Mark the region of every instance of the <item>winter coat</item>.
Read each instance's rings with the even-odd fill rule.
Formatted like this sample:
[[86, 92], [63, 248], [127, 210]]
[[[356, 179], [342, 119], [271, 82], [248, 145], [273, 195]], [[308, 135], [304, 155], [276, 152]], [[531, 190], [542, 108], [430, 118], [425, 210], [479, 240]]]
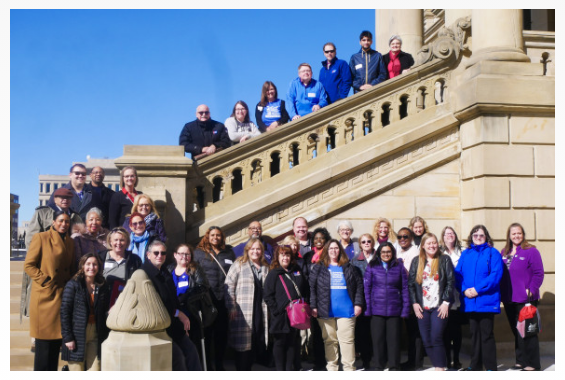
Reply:
[[[225, 282], [225, 302], [228, 314], [234, 311], [238, 312], [234, 318], [229, 320], [229, 344], [238, 352], [251, 350], [252, 342], [253, 319], [255, 284], [254, 275], [251, 267], [252, 263], [250, 261], [244, 262], [239, 258], [229, 269]], [[268, 342], [268, 312], [266, 302], [262, 299], [260, 299], [264, 319], [263, 324], [264, 328], [265, 342]], [[262, 275], [262, 282], [264, 285], [269, 269], [265, 264], [258, 270]]]
[[382, 55], [378, 52], [372, 49], [367, 52], [360, 49], [358, 53], [352, 55], [349, 64], [353, 80], [352, 85], [355, 93], [359, 92], [362, 85], [369, 84], [374, 86], [386, 80], [387, 76], [387, 72]]
[[364, 277], [364, 289], [367, 308], [365, 312], [366, 316], [378, 315], [387, 317], [394, 316], [409, 317], [410, 303], [408, 291], [408, 276], [404, 268], [402, 260], [398, 259], [392, 259], [386, 271], [379, 260], [374, 261], [374, 265], [368, 265]]
[[202, 148], [213, 144], [218, 148], [226, 149], [232, 145], [226, 127], [221, 123], [211, 119], [204, 122], [196, 120], [185, 124], [179, 138], [179, 145], [184, 146], [186, 152], [192, 154], [192, 158], [193, 160], [202, 153]]
[[[329, 268], [320, 263], [312, 266], [309, 280], [310, 286], [310, 305], [312, 309], [317, 309], [318, 318], [329, 318], [330, 305], [331, 301], [331, 277]], [[342, 266], [348, 293], [351, 300], [354, 306], [359, 306], [365, 309], [365, 301], [363, 284], [363, 280], [358, 273], [356, 269], [349, 262]]]
[[[231, 246], [226, 245], [226, 248], [222, 250], [216, 255], [216, 261], [208, 254], [204, 251], [200, 249], [195, 249], [193, 260], [199, 263], [204, 271], [209, 282], [212, 295], [217, 300], [222, 300], [224, 297], [224, 285], [226, 276], [223, 274], [228, 272], [232, 264], [235, 262], [236, 258]], [[223, 272], [215, 261], [219, 262], [223, 269]]]
[[[157, 236], [160, 241], [166, 243], [167, 238], [164, 226], [164, 223], [162, 219], [157, 217], [146, 224], [146, 231], [153, 235]], [[132, 232], [129, 226], [130, 216], [126, 216], [124, 222], [122, 226], [128, 233]]]
[[24, 269], [33, 282], [30, 300], [30, 336], [39, 339], [50, 340], [61, 339], [61, 331], [60, 310], [64, 286], [74, 273], [75, 264], [74, 257], [74, 242], [67, 234], [63, 240], [57, 231], [51, 229], [45, 232], [39, 233], [33, 237], [25, 259]]
[[[411, 54], [401, 51], [400, 51], [398, 55], [398, 60], [399, 58], [401, 69], [400, 67], [400, 72], [401, 74], [403, 70], [408, 69], [414, 65], [414, 60]], [[388, 65], [390, 62], [390, 52], [383, 55], [383, 59], [385, 68], [386, 69], [387, 77], [386, 79], [390, 79], [390, 75], [388, 71]]]
[[75, 255], [75, 259], [77, 266], [82, 256], [90, 252], [95, 253], [106, 249], [106, 238], [109, 231], [106, 229], [102, 228], [96, 237], [87, 232], [85, 224], [74, 225], [72, 230], [73, 232], [71, 236], [74, 241], [75, 250], [74, 251]]
[[[292, 300], [296, 300], [300, 298], [292, 282], [293, 280], [300, 292], [300, 295], [307, 300], [306, 296], [308, 292], [309, 285], [299, 266], [296, 265], [287, 271], [280, 267], [271, 270], [267, 276], [264, 286], [264, 299], [270, 313], [270, 320], [269, 331], [271, 334], [284, 333], [290, 333], [292, 328], [288, 319], [286, 308], [290, 302], [287, 294], [282, 284], [279, 276], [282, 276]], [[285, 274], [288, 274], [292, 280], [288, 279]]]
[[[464, 312], [479, 312], [500, 313], [500, 283], [503, 271], [503, 263], [500, 253], [494, 248], [485, 243], [480, 245], [471, 244], [471, 247], [463, 251], [455, 270], [456, 286], [460, 294], [461, 306], [460, 310]], [[470, 288], [475, 288], [478, 294], [476, 298], [467, 298], [463, 293]]]
[[[61, 313], [61, 329], [63, 342], [61, 360], [81, 362], [85, 360], [86, 340], [86, 332], [89, 316], [91, 312], [90, 307], [90, 297], [84, 279], [71, 279], [66, 285], [64, 289], [60, 313]], [[107, 315], [109, 308], [109, 300], [106, 282], [99, 286], [97, 285], [94, 291], [94, 308], [95, 322], [98, 341], [97, 350], [97, 356], [101, 359], [101, 344], [109, 336], [109, 330], [106, 324]], [[75, 350], [70, 351], [65, 344], [74, 340], [76, 345]]]
[[297, 115], [304, 116], [313, 112], [311, 108], [315, 105], [319, 105], [322, 108], [328, 105], [327, 94], [322, 84], [312, 78], [306, 87], [302, 82], [298, 76], [290, 84], [286, 99], [286, 106], [290, 119]]
[[[524, 303], [537, 300], [541, 297], [539, 290], [544, 278], [544, 269], [540, 253], [534, 245], [523, 250], [519, 245], [511, 262], [508, 270], [506, 270], [506, 266], [508, 259], [504, 254], [504, 249], [502, 253], [506, 277], [503, 275], [501, 286], [502, 301], [507, 302]], [[531, 297], [529, 300], [526, 289], [530, 289]]]
[[[438, 275], [439, 273], [439, 296], [438, 307], [445, 301], [451, 304], [453, 301], [453, 293], [455, 277], [454, 275], [454, 271], [451, 259], [448, 255], [441, 254], [439, 258]], [[418, 303], [423, 308], [423, 304], [422, 285], [417, 283], [416, 280], [419, 262], [419, 258], [414, 258], [412, 261], [408, 277], [408, 284], [410, 300], [411, 305]]]
[[[122, 226], [126, 217], [126, 215], [131, 214], [133, 203], [129, 197], [122, 191], [118, 191], [113, 194], [110, 200], [109, 206], [108, 217], [108, 221], [110, 229]], [[137, 195], [144, 194], [136, 189]]]
[[351, 72], [348, 63], [343, 60], [339, 60], [336, 55], [330, 63], [329, 70], [327, 67], [327, 60], [322, 61], [322, 66], [319, 75], [319, 79], [327, 93], [328, 97], [328, 103], [330, 104], [335, 102], [338, 100], [347, 98], [352, 84]]
[[[79, 214], [82, 220], [86, 220], [86, 214], [91, 208], [96, 207], [102, 209], [103, 207], [101, 198], [99, 194], [93, 191], [90, 185], [86, 184], [83, 188], [83, 196], [82, 201], [78, 196], [72, 186], [70, 182], [60, 187], [68, 189], [73, 193], [73, 199], [72, 197], [70, 208]], [[53, 191], [47, 205], [56, 208], [54, 197], [54, 193]]]

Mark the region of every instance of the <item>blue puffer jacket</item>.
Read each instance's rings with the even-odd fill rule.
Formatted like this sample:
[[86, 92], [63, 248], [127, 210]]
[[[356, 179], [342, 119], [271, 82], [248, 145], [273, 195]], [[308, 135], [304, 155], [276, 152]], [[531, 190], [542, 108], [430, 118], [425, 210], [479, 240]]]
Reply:
[[362, 85], [367, 84], [374, 86], [386, 80], [387, 78], [387, 72], [382, 55], [378, 52], [371, 49], [365, 53], [361, 48], [358, 53], [352, 55], [349, 64], [353, 80], [352, 85], [355, 93], [359, 92]]
[[367, 307], [365, 315], [369, 316], [373, 315], [386, 316], [400, 316], [407, 319], [409, 315], [410, 305], [408, 287], [408, 276], [401, 259], [393, 259], [390, 264], [388, 270], [385, 270], [380, 261], [376, 260], [374, 265], [369, 264], [365, 272], [364, 279], [364, 288]]
[[[500, 313], [500, 283], [503, 272], [503, 265], [501, 254], [494, 248], [485, 243], [480, 245], [471, 244], [471, 247], [463, 251], [455, 270], [456, 282], [456, 286], [460, 294], [461, 306], [461, 311], [468, 312], [481, 312]], [[470, 288], [475, 288], [478, 294], [476, 298], [467, 298], [463, 293]]]

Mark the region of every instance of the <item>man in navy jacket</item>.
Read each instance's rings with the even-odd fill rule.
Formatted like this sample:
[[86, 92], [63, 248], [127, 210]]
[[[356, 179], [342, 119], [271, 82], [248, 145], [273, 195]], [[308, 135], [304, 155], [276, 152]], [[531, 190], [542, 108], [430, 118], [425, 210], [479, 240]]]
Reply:
[[319, 79], [327, 93], [328, 97], [328, 103], [330, 104], [347, 97], [352, 84], [352, 79], [350, 69], [346, 61], [337, 59], [336, 54], [336, 46], [331, 42], [329, 42], [324, 45], [323, 50], [326, 60], [322, 62], [322, 67], [320, 70]]
[[353, 79], [353, 83], [354, 93], [370, 88], [384, 81], [387, 77], [387, 73], [382, 55], [378, 52], [371, 49], [372, 39], [372, 33], [368, 31], [363, 31], [360, 36], [360, 43], [361, 47], [360, 51], [351, 57], [349, 64]]
[[179, 137], [179, 145], [185, 146], [185, 152], [191, 153], [193, 161], [199, 159], [215, 153], [219, 150], [227, 148], [231, 146], [231, 142], [226, 127], [222, 123], [212, 120], [208, 106], [202, 104], [197, 107], [196, 112], [196, 120], [189, 123], [186, 123]]

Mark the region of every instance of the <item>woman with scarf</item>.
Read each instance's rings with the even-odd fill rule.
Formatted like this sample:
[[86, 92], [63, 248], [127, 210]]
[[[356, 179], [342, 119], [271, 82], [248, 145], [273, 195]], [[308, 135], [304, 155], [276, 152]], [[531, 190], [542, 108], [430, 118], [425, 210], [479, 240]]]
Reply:
[[139, 213], [135, 212], [130, 217], [130, 223], [129, 225], [132, 232], [130, 234], [130, 244], [128, 250], [140, 257], [143, 263], [146, 258], [146, 252], [147, 248], [152, 241], [157, 239], [158, 240], [156, 235], [147, 231], [145, 222], [145, 218]]
[[393, 35], [389, 40], [389, 45], [390, 49], [389, 53], [383, 55], [383, 58], [387, 73], [387, 79], [390, 79], [407, 72], [410, 71], [410, 67], [414, 66], [414, 60], [411, 54], [401, 51], [402, 39], [397, 35]]
[[106, 249], [106, 238], [109, 231], [102, 227], [103, 217], [102, 212], [99, 208], [93, 207], [87, 212], [85, 224], [78, 224], [73, 226], [73, 234], [70, 236], [74, 239], [75, 255], [75, 260], [77, 264], [82, 256], [90, 252], [96, 253]]
[[115, 192], [110, 200], [109, 207], [109, 213], [108, 218], [110, 229], [123, 225], [126, 215], [131, 212], [132, 206], [137, 195], [143, 193], [135, 189], [138, 183], [138, 178], [136, 169], [132, 166], [125, 166], [120, 173], [120, 186], [121, 190]]
[[[135, 197], [131, 212], [134, 213], [140, 213], [145, 219], [146, 230], [151, 234], [156, 234], [157, 236], [162, 242], [166, 242], [167, 237], [165, 232], [164, 223], [156, 209], [154, 201], [146, 194], [139, 194]], [[128, 233], [132, 233], [129, 224], [131, 215], [128, 215], [125, 219], [122, 227], [125, 228]]]

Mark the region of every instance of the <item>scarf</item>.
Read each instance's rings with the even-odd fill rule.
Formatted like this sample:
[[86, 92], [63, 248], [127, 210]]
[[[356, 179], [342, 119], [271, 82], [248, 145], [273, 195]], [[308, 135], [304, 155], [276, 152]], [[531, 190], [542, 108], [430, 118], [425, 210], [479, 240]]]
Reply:
[[142, 236], [137, 236], [132, 232], [130, 235], [131, 242], [128, 250], [137, 255], [141, 258], [143, 264], [144, 263], [145, 257], [145, 253], [147, 242], [149, 238], [149, 232], [146, 230]]
[[157, 216], [155, 213], [151, 212], [144, 218], [146, 226], [148, 227], [157, 220]]
[[399, 58], [399, 54], [400, 52], [397, 53], [389, 52], [390, 61], [387, 67], [388, 72], [390, 78], [394, 78], [396, 76], [400, 75], [401, 71], [401, 66]]
[[323, 250], [324, 249], [319, 249], [319, 250], [315, 247], [313, 247], [314, 254], [312, 258], [312, 263], [317, 263], [319, 260], [321, 254]]

